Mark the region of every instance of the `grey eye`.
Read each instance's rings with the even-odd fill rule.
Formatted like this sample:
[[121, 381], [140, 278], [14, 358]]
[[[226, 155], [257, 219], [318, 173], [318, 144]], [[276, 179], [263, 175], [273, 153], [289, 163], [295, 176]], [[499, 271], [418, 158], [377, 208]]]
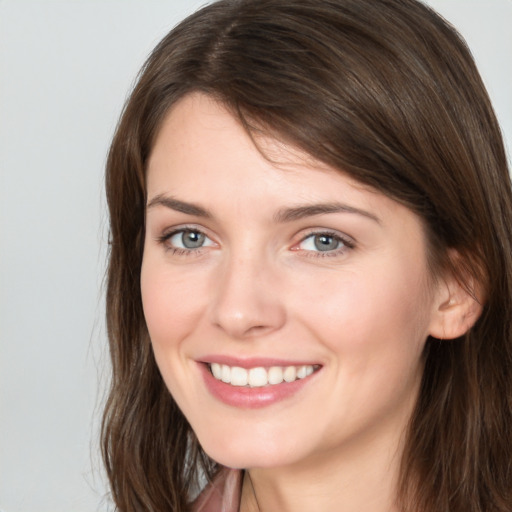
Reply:
[[191, 249], [195, 249], [201, 247], [204, 243], [206, 236], [202, 233], [195, 231], [183, 231], [181, 235], [181, 241], [184, 248]]
[[214, 245], [213, 241], [200, 231], [189, 229], [182, 229], [184, 230], [177, 231], [168, 238], [170, 245], [175, 248], [178, 249], [192, 250]]
[[319, 251], [330, 251], [338, 249], [341, 243], [339, 239], [331, 235], [325, 234], [320, 234], [318, 235], [314, 235], [313, 238], [314, 247]]
[[301, 242], [300, 247], [303, 250], [315, 252], [325, 252], [334, 251], [341, 248], [345, 245], [344, 241], [339, 237], [335, 235], [327, 233], [318, 233], [316, 234], [312, 234], [308, 236]]

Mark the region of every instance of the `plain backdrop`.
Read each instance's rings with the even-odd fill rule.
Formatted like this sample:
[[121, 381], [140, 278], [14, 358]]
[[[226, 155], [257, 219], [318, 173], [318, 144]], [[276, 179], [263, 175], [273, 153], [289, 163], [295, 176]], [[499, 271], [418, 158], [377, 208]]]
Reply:
[[[98, 453], [98, 419], [108, 370], [103, 319], [102, 283], [105, 266], [106, 225], [107, 221], [102, 181], [105, 156], [120, 111], [137, 72], [150, 50], [177, 21], [205, 2], [197, 0], [0, 0], [0, 508], [5, 512], [78, 512], [111, 510]], [[429, 2], [462, 32], [473, 51], [496, 108], [509, 148], [512, 140], [512, 0], [433, 0]]]

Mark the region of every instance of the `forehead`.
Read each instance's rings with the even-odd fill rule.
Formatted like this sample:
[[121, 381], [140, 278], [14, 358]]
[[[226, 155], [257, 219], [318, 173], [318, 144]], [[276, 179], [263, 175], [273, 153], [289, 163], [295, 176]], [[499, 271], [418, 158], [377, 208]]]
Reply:
[[346, 182], [356, 189], [372, 193], [369, 188], [315, 159], [300, 149], [283, 143], [275, 138], [258, 134], [255, 141], [225, 106], [209, 96], [197, 92], [186, 96], [174, 105], [163, 121], [151, 152], [147, 168], [148, 197], [154, 185], [166, 183], [186, 187], [187, 183], [193, 182], [197, 184], [204, 180], [213, 181], [225, 187], [231, 184], [235, 187], [247, 179], [247, 174], [251, 173], [260, 185], [294, 180], [305, 186], [314, 182], [319, 186], [324, 182], [330, 182], [333, 176], [344, 176], [338, 179]]
[[256, 143], [237, 118], [222, 104], [207, 95], [196, 93], [186, 96], [174, 105], [165, 118], [156, 139], [149, 159], [146, 178], [148, 201], [160, 194], [167, 194], [198, 203], [208, 209], [236, 205], [240, 212], [256, 205], [258, 213], [285, 205], [344, 202], [371, 212], [377, 217], [385, 218], [389, 213], [412, 214], [408, 209], [377, 191], [351, 178], [346, 174], [315, 159], [303, 151], [269, 136], [257, 135]]
[[148, 164], [149, 173], [153, 168], [168, 165], [170, 155], [175, 159], [180, 159], [180, 163], [197, 163], [203, 161], [201, 168], [213, 168], [217, 160], [236, 162], [250, 159], [253, 164], [259, 159], [262, 163], [271, 164], [276, 168], [291, 169], [303, 166], [310, 168], [327, 168], [325, 166], [302, 151], [290, 145], [285, 144], [273, 137], [263, 134], [249, 133], [236, 116], [222, 103], [207, 95], [200, 93], [190, 93], [176, 103], [166, 115], [155, 140]]

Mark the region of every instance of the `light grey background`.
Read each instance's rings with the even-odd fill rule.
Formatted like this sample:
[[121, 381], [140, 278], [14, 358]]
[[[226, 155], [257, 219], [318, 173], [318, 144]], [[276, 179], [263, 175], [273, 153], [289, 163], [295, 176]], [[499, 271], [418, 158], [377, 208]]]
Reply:
[[[82, 512], [109, 509], [97, 446], [99, 407], [103, 393], [102, 381], [108, 374], [103, 322], [102, 283], [105, 262], [106, 218], [102, 180], [105, 155], [118, 115], [138, 69], [153, 46], [178, 20], [205, 2], [197, 0], [0, 0], [0, 508], [7, 512]], [[509, 149], [512, 144], [512, 0], [433, 0], [429, 2], [465, 34], [478, 62], [501, 121]]]

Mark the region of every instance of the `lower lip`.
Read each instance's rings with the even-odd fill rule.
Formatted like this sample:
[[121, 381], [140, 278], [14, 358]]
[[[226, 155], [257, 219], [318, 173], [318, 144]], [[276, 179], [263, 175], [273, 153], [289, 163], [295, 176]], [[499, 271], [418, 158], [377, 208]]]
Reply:
[[209, 369], [208, 364], [200, 363], [201, 372], [207, 388], [212, 395], [223, 403], [234, 407], [252, 409], [266, 407], [290, 398], [311, 382], [318, 371], [303, 379], [298, 379], [290, 383], [286, 382], [279, 384], [252, 388], [248, 387], [234, 386], [223, 382], [214, 378]]

